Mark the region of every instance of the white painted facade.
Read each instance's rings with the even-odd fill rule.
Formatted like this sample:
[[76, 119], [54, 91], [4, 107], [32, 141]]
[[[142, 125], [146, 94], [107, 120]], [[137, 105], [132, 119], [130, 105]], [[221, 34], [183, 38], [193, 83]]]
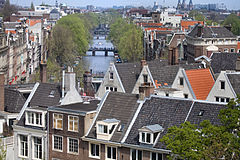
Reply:
[[[236, 98], [236, 94], [233, 89], [227, 77], [227, 72], [222, 70], [218, 77], [215, 83], [208, 96], [206, 100], [208, 101], [215, 102], [220, 102], [227, 103], [227, 98], [232, 99], [232, 98]], [[225, 84], [225, 85], [224, 89], [221, 89], [221, 82], [224, 82]]]
[[[181, 97], [186, 98], [192, 99], [196, 99], [195, 95], [193, 91], [186, 75], [186, 73], [184, 69], [180, 68], [173, 83], [172, 88], [177, 89], [181, 91], [182, 91], [182, 93]], [[181, 77], [183, 81], [183, 82], [181, 86], [180, 81]]]
[[173, 27], [179, 27], [181, 22], [182, 18], [181, 16], [171, 15], [166, 11], [162, 11], [164, 12], [161, 12], [160, 17], [160, 23], [163, 23], [164, 26], [167, 22], [168, 23], [172, 24]]
[[[119, 76], [116, 68], [114, 64], [115, 63], [110, 63], [110, 65], [108, 69], [100, 86], [96, 94], [96, 97], [101, 98], [103, 98], [106, 92], [109, 91], [114, 91], [121, 92], [125, 93], [125, 91], [122, 84], [121, 80]], [[111, 75], [109, 74], [113, 74], [113, 78], [109, 76]]]

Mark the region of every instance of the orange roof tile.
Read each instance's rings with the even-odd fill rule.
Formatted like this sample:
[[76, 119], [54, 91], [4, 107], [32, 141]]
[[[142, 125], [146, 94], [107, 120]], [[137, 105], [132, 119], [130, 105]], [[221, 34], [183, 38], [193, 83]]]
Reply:
[[190, 26], [194, 26], [196, 24], [200, 24], [204, 25], [204, 22], [202, 21], [186, 21], [182, 20], [181, 23], [182, 31], [188, 30]]
[[194, 93], [196, 97], [196, 99], [201, 100], [206, 100], [207, 97], [213, 86], [215, 82], [211, 73], [209, 69], [195, 69], [191, 70], [186, 70], [186, 74], [187, 76]]
[[145, 31], [150, 30], [164, 31], [169, 30], [173, 30], [170, 28], [155, 28], [149, 27], [151, 28], [145, 28]]
[[240, 42], [238, 41], [237, 48], [239, 51], [240, 47]]

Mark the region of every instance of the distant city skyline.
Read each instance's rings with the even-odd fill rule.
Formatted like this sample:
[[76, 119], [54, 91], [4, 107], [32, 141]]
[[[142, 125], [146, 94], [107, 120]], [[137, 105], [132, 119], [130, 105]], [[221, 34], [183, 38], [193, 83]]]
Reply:
[[[128, 5], [141, 6], [145, 6], [145, 7], [149, 6], [153, 6], [153, 4], [156, 0], [110, 0], [64, 0], [58, 0], [59, 3], [64, 3], [68, 5], [69, 6], [79, 6], [83, 7], [87, 5], [92, 5], [100, 7], [111, 7], [115, 5], [116, 6], [124, 6]], [[239, 0], [210, 0], [212, 1], [206, 0], [193, 0], [193, 3], [196, 4], [218, 3], [222, 3], [226, 4], [227, 8], [236, 10], [240, 9], [240, 5]], [[54, 0], [10, 0], [11, 3], [22, 6], [30, 6], [31, 2], [35, 3], [33, 4], [36, 5], [40, 5], [42, 2], [47, 4], [54, 5], [56, 1]], [[174, 6], [176, 7], [178, 0], [157, 0], [158, 4], [166, 6]], [[187, 3], [189, 3], [189, 0], [186, 0]]]

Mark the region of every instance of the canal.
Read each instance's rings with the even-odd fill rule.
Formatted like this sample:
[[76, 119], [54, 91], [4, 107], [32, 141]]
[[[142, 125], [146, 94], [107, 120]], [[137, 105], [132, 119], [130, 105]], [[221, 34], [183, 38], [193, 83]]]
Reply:
[[[95, 74], [104, 75], [107, 70], [109, 66], [110, 62], [114, 62], [114, 53], [110, 51], [108, 52], [108, 56], [105, 56], [105, 51], [95, 51], [95, 56], [92, 56], [92, 51], [87, 51], [86, 53], [86, 57], [85, 55], [82, 60], [85, 68], [83, 69], [87, 70], [91, 70], [93, 74]], [[93, 39], [93, 40], [90, 47], [95, 48], [112, 48], [114, 47], [112, 43], [110, 41], [106, 40], [105, 41], [105, 36], [96, 37], [96, 35]]]

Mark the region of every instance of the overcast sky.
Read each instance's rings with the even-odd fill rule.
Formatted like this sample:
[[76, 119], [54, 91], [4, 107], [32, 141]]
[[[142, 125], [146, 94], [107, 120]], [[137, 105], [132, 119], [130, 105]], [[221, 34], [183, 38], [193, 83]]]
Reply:
[[[58, 0], [59, 3], [64, 3], [71, 6], [82, 6], [91, 5], [103, 7], [111, 7], [114, 5], [120, 6], [121, 5], [125, 5], [146, 6], [153, 5], [154, 1], [156, 1], [160, 4], [166, 6], [176, 6], [178, 0]], [[229, 9], [240, 9], [240, 0], [193, 0], [194, 5], [195, 4], [200, 3], [202, 4], [207, 3], [225, 3]], [[43, 2], [47, 4], [55, 4], [55, 0], [10, 0], [10, 2], [18, 5], [25, 6], [30, 6], [31, 2], [35, 3], [34, 4], [34, 5], [38, 5], [42, 3]], [[189, 0], [186, 0], [187, 3], [189, 3]]]

